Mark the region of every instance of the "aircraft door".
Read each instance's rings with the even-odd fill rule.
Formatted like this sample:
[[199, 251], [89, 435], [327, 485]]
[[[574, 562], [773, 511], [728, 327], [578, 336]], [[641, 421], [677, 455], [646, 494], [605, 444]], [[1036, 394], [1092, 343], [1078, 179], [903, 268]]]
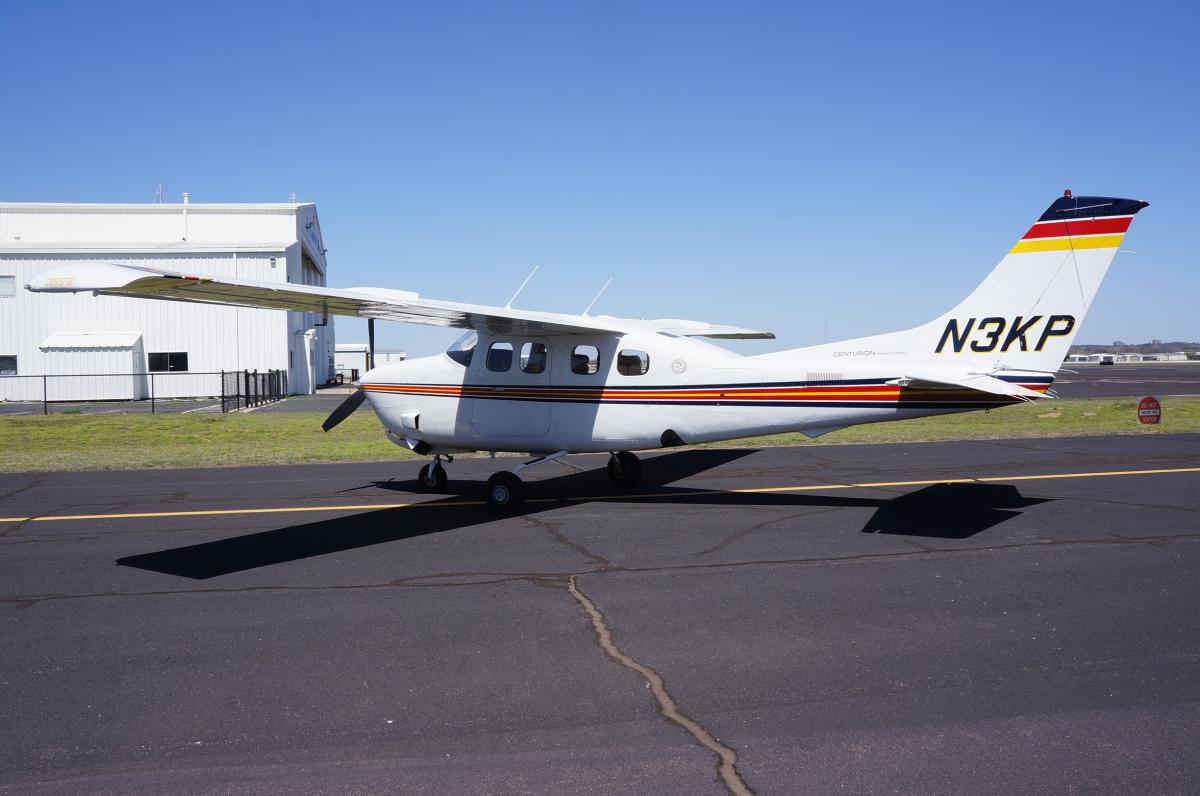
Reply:
[[536, 437], [546, 435], [550, 425], [551, 348], [548, 340], [518, 336], [496, 336], [484, 341], [469, 372], [469, 394], [473, 396], [471, 422], [476, 436], [488, 438]]

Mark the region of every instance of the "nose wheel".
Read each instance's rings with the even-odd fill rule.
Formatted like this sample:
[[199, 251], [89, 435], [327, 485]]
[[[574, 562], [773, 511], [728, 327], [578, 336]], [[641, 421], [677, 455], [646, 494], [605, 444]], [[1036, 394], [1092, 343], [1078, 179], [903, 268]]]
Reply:
[[425, 492], [443, 492], [447, 483], [447, 475], [439, 457], [421, 467], [417, 479], [419, 487]]
[[608, 477], [615, 485], [623, 487], [634, 487], [640, 482], [642, 474], [642, 465], [637, 456], [628, 452], [619, 452], [612, 455], [607, 463], [606, 472]]

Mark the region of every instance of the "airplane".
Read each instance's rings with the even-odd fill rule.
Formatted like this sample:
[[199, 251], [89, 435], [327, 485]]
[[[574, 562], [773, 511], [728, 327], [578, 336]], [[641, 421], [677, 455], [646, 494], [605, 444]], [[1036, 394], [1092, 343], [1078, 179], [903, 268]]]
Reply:
[[486, 483], [484, 499], [496, 514], [516, 514], [524, 504], [522, 470], [574, 453], [608, 452], [607, 475], [616, 486], [632, 488], [640, 481], [641, 464], [634, 452], [795, 431], [813, 438], [854, 425], [995, 408], [1054, 396], [1049, 388], [1135, 214], [1149, 203], [1132, 199], [1072, 195], [1069, 190], [1053, 202], [974, 291], [953, 309], [928, 323], [902, 331], [747, 357], [700, 339], [773, 339], [771, 332], [678, 319], [640, 320], [598, 315], [545, 312], [426, 299], [413, 292], [381, 288], [342, 289], [189, 275], [125, 264], [101, 263], [65, 265], [40, 273], [26, 289], [39, 292], [75, 292], [311, 312], [461, 328], [467, 332], [442, 354], [392, 363], [366, 371], [358, 388], [322, 425], [328, 432], [367, 399], [393, 443], [431, 459], [419, 470], [418, 485], [430, 492], [443, 491], [454, 455], [477, 451], [526, 453], [535, 458], [493, 475]]

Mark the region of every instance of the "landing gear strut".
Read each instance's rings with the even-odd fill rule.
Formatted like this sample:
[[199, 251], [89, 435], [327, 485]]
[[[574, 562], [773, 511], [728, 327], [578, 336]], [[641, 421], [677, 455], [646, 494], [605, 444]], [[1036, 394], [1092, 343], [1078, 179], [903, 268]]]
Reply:
[[513, 515], [520, 511], [524, 503], [524, 485], [517, 473], [527, 468], [559, 459], [566, 455], [568, 451], [560, 451], [542, 456], [521, 464], [511, 472], [498, 472], [486, 481], [484, 497], [490, 510], [498, 515]]
[[624, 487], [634, 487], [640, 482], [642, 473], [642, 465], [637, 456], [628, 452], [619, 452], [611, 455], [606, 467], [606, 472], [609, 479], [616, 485]]
[[[424, 492], [443, 492], [447, 483], [447, 476], [441, 461], [443, 457], [438, 455], [430, 462], [421, 467], [418, 476], [418, 485]], [[451, 457], [446, 457], [447, 461], [452, 462]]]

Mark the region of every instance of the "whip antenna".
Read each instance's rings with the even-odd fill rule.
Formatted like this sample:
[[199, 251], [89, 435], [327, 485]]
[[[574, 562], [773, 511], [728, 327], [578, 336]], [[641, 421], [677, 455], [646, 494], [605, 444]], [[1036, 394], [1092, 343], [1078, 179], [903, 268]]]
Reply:
[[510, 299], [505, 306], [505, 309], [510, 309], [512, 304], [532, 278], [539, 268], [540, 266], [535, 265], [533, 269]]
[[608, 287], [612, 284], [613, 278], [610, 277], [604, 285], [592, 300], [582, 314], [582, 315], [586, 316], [591, 309]]

